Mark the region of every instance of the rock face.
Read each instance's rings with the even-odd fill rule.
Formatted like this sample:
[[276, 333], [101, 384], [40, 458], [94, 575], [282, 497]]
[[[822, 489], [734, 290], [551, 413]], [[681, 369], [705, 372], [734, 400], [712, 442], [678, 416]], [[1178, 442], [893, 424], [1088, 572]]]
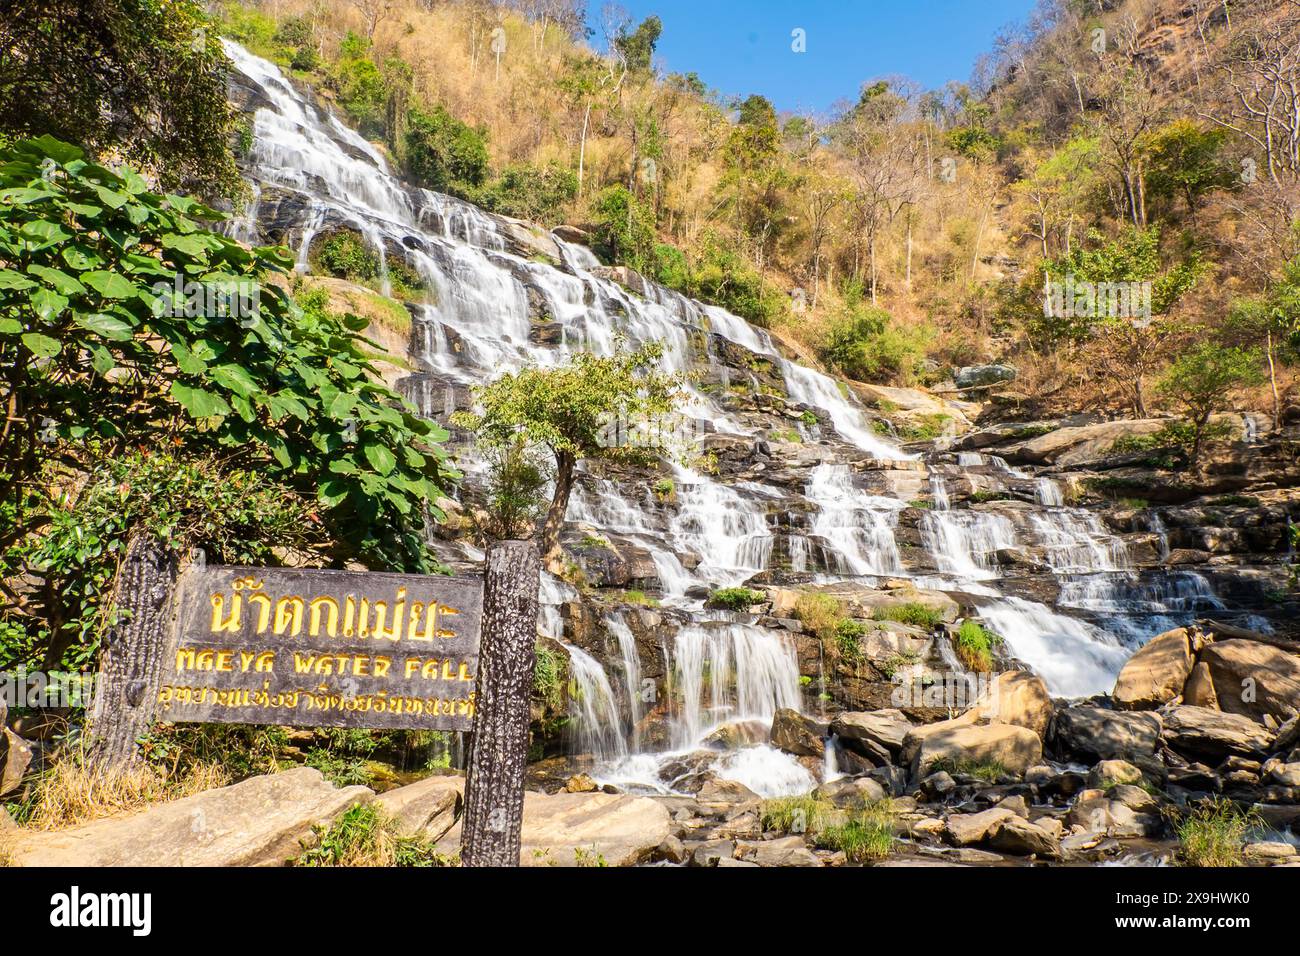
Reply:
[[1054, 724], [1054, 731], [1058, 746], [1070, 753], [1096, 760], [1119, 759], [1130, 760], [1151, 756], [1157, 747], [1162, 729], [1162, 721], [1158, 714], [1119, 712], [1091, 706], [1077, 706], [1057, 712]]
[[851, 747], [857, 742], [868, 742], [874, 745], [872, 749], [881, 748], [896, 756], [902, 747], [905, 736], [913, 726], [899, 710], [888, 709], [874, 712], [844, 712], [835, 717], [828, 730], [840, 738], [841, 743]]
[[973, 707], [977, 719], [986, 719], [991, 722], [1019, 726], [1031, 730], [1041, 739], [1045, 737], [1053, 712], [1052, 700], [1043, 681], [1037, 676], [1024, 671], [1007, 671], [997, 676], [991, 683], [986, 695]]
[[1042, 745], [1038, 735], [1026, 728], [1007, 724], [978, 725], [964, 722], [947, 721], [927, 726], [922, 736], [915, 731], [909, 734], [903, 748], [905, 754], [914, 748], [913, 775], [918, 778], [925, 776], [928, 769], [936, 763], [995, 763], [1018, 775], [1042, 760]]
[[1178, 628], [1152, 638], [1128, 660], [1118, 675], [1112, 697], [1120, 708], [1131, 710], [1147, 710], [1159, 707], [1180, 695], [1192, 671], [1194, 661], [1188, 631], [1184, 628]]
[[1075, 466], [1104, 457], [1119, 438], [1136, 437], [1155, 433], [1168, 424], [1164, 418], [1114, 421], [1056, 429], [1015, 446], [1015, 457], [1029, 462], [1054, 464], [1064, 467]]
[[408, 785], [384, 792], [375, 798], [375, 803], [396, 820], [404, 833], [433, 842], [439, 841], [452, 827], [462, 811], [464, 780], [460, 776], [432, 776]]
[[825, 743], [823, 739], [827, 727], [791, 709], [783, 708], [775, 712], [771, 733], [772, 744], [779, 749], [798, 756], [822, 757], [825, 752]]
[[1224, 711], [1262, 720], [1266, 713], [1281, 722], [1300, 709], [1300, 656], [1261, 642], [1239, 639], [1217, 640], [1202, 650], [1199, 660], [1207, 665], [1218, 705]]
[[128, 817], [99, 820], [65, 831], [25, 834], [11, 849], [16, 862], [24, 866], [278, 866], [297, 856], [315, 824], [328, 824], [353, 805], [370, 802], [374, 795], [367, 787], [335, 788], [316, 769], [301, 767], [281, 773], [250, 778], [232, 786], [211, 790], [172, 802], [157, 804]]
[[[520, 863], [524, 866], [573, 866], [590, 865], [631, 866], [649, 859], [659, 846], [672, 835], [671, 819], [667, 808], [653, 799], [600, 793], [558, 793], [553, 796], [527, 790], [524, 800]], [[460, 825], [459, 821], [444, 837], [439, 848], [450, 854], [460, 845]]]
[[1171, 747], [1184, 755], [1218, 761], [1231, 755], [1248, 756], [1264, 752], [1274, 737], [1264, 726], [1246, 717], [1205, 708], [1185, 705], [1172, 708], [1166, 713], [1164, 721], [1164, 735]]

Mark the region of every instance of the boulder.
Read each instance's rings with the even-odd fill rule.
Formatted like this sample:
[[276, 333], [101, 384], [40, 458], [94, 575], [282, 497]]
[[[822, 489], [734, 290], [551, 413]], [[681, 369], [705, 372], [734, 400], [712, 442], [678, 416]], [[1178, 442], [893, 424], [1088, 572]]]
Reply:
[[1057, 745], [1071, 754], [1096, 760], [1150, 758], [1157, 747], [1163, 725], [1160, 716], [1151, 712], [1121, 712], [1093, 706], [1076, 706], [1061, 710], [1055, 715], [1054, 734]]
[[737, 859], [751, 862], [764, 867], [819, 867], [823, 864], [806, 845], [801, 836], [790, 836], [771, 840], [738, 843], [735, 855]]
[[1025, 671], [1007, 671], [999, 675], [990, 682], [988, 689], [973, 707], [977, 720], [1020, 726], [1031, 730], [1041, 739], [1045, 737], [1053, 712], [1052, 700], [1043, 681], [1035, 675]]
[[826, 724], [820, 723], [789, 708], [783, 708], [776, 711], [770, 734], [772, 745], [779, 749], [798, 756], [824, 757], [825, 743], [824, 737], [828, 729]]
[[[674, 830], [668, 808], [651, 798], [601, 793], [559, 793], [552, 795], [526, 790], [522, 822], [520, 862], [522, 866], [573, 866], [601, 862], [609, 866], [631, 866], [649, 860]], [[440, 841], [439, 849], [450, 854], [460, 846], [461, 825], [459, 821]]]
[[574, 793], [583, 793], [594, 792], [600, 790], [600, 786], [589, 774], [583, 773], [570, 776], [566, 781], [564, 787], [565, 792]]
[[1208, 666], [1219, 708], [1227, 712], [1261, 720], [1267, 713], [1279, 721], [1285, 721], [1300, 708], [1300, 655], [1263, 642], [1241, 639], [1215, 640], [1201, 651], [1199, 660]]
[[912, 723], [899, 711], [892, 708], [878, 711], [844, 712], [835, 717], [830, 724], [829, 731], [838, 737], [843, 744], [852, 747], [854, 742], [867, 741], [884, 748], [891, 754], [897, 755], [901, 749], [904, 737], [912, 728]]
[[852, 778], [844, 777], [821, 785], [814, 792], [815, 797], [826, 800], [836, 807], [842, 809], [860, 809], [884, 799], [885, 791], [881, 784], [869, 777], [860, 777]]
[[756, 801], [760, 799], [759, 795], [740, 782], [719, 777], [714, 777], [705, 781], [696, 794], [696, 799], [702, 804], [732, 804]]
[[968, 366], [959, 368], [954, 377], [954, 382], [957, 388], [962, 389], [985, 387], [1000, 383], [1014, 381], [1019, 371], [1013, 366], [1001, 364], [988, 364], [986, 365]]
[[375, 803], [398, 822], [401, 832], [435, 842], [441, 839], [452, 827], [462, 812], [464, 779], [453, 775], [435, 775], [404, 786], [392, 789], [376, 796]]
[[[947, 721], [931, 726], [939, 729], [928, 731], [916, 741], [912, 772], [915, 778], [922, 778], [931, 766], [940, 762], [958, 764], [965, 762], [997, 763], [1013, 774], [1021, 774], [1042, 759], [1042, 744], [1037, 734], [1027, 728], [1006, 724], [991, 724], [981, 725]], [[903, 752], [913, 751], [909, 743], [917, 731], [913, 731], [905, 741]]]
[[1265, 841], [1246, 845], [1243, 849], [1243, 857], [1250, 862], [1270, 863], [1274, 861], [1293, 858], [1297, 852], [1296, 847], [1289, 843], [1278, 841]]
[[1130, 763], [1122, 760], [1103, 760], [1093, 767], [1088, 776], [1089, 787], [1103, 789], [1121, 784], [1135, 784], [1140, 782], [1143, 778], [1142, 770]]
[[1264, 753], [1274, 736], [1262, 725], [1247, 717], [1202, 707], [1183, 705], [1168, 709], [1164, 718], [1164, 737], [1174, 750], [1192, 758], [1205, 758], [1217, 762], [1231, 755], [1244, 756]]
[[32, 759], [33, 753], [31, 744], [14, 732], [0, 723], [0, 792], [0, 797], [10, 793], [19, 787]]
[[981, 842], [988, 837], [995, 827], [1017, 815], [1010, 810], [1002, 808], [994, 808], [977, 813], [969, 814], [955, 813], [948, 816], [945, 835], [953, 845], [962, 846]]
[[211, 790], [178, 800], [154, 805], [129, 816], [98, 820], [62, 831], [28, 833], [10, 851], [20, 866], [278, 866], [296, 857], [313, 833], [313, 825], [328, 825], [352, 805], [371, 802], [375, 795], [365, 787], [335, 788], [316, 769], [301, 767], [274, 774], [254, 777], [231, 786]]
[[1140, 419], [1103, 422], [1085, 425], [1060, 428], [1021, 443], [1010, 449], [1018, 459], [1041, 464], [1055, 464], [1062, 467], [1070, 467], [1107, 457], [1114, 443], [1121, 438], [1145, 436], [1159, 431], [1169, 423], [1163, 419]]
[[1162, 706], [1180, 695], [1192, 671], [1193, 661], [1190, 637], [1186, 628], [1178, 628], [1153, 637], [1126, 662], [1118, 675], [1112, 696], [1119, 707], [1128, 710], [1149, 710]]
[[988, 836], [989, 845], [998, 851], [1020, 855], [1033, 855], [1046, 858], [1059, 858], [1061, 854], [1058, 839], [1042, 827], [1017, 815], [1013, 815], [996, 823]]
[[1182, 691], [1183, 703], [1195, 706], [1207, 707], [1213, 709], [1220, 709], [1209, 665], [1203, 661], [1198, 661], [1193, 667]]

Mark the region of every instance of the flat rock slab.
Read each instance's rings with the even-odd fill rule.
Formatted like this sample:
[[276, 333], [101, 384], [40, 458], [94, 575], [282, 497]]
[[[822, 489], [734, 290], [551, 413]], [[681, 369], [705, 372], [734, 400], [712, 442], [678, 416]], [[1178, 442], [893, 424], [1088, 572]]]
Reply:
[[[529, 791], [525, 793], [522, 827], [520, 863], [525, 866], [566, 866], [589, 865], [631, 866], [644, 861], [673, 833], [668, 809], [652, 798], [599, 793], [559, 793], [552, 795]], [[460, 845], [461, 828], [459, 821], [445, 836], [438, 847], [445, 852], [454, 852]]]
[[254, 777], [234, 785], [151, 806], [130, 816], [102, 819], [62, 831], [28, 831], [16, 839], [10, 850], [18, 866], [280, 866], [298, 855], [315, 824], [328, 825], [352, 805], [369, 803], [375, 795], [366, 787], [335, 788], [316, 769], [301, 767], [274, 774]]
[[464, 778], [453, 775], [435, 775], [385, 792], [375, 797], [375, 803], [396, 820], [402, 832], [435, 842], [442, 838], [455, 824], [462, 811]]

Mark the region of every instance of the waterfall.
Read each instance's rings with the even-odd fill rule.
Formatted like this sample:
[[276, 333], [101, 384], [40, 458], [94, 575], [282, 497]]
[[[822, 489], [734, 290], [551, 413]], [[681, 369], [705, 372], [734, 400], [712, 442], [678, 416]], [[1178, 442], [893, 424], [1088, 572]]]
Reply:
[[[228, 42], [225, 51], [260, 93], [248, 170], [255, 201], [229, 228], [242, 239], [256, 240], [259, 212], [274, 209], [301, 272], [310, 272], [313, 239], [338, 227], [354, 228], [374, 250], [385, 291], [392, 271], [403, 265], [419, 276], [425, 292], [412, 302], [411, 359], [418, 369], [405, 384], [423, 414], [446, 418], [471, 387], [525, 367], [557, 367], [581, 349], [608, 356], [620, 341], [663, 344], [662, 369], [687, 375], [685, 419], [692, 428], [754, 439], [753, 416], [718, 401], [689, 374], [705, 367], [726, 381], [721, 346], [731, 343], [764, 359], [783, 379], [793, 423], [803, 405], [816, 410], [821, 426], [797, 426], [816, 456], [800, 496], [756, 467], [742, 481], [721, 479], [704, 463], [666, 465], [675, 489], [669, 506], [649, 492], [581, 467], [566, 515], [569, 522], [624, 541], [650, 554], [670, 620], [693, 617], [659, 648], [668, 677], [668, 751], [646, 754], [638, 729], [652, 710], [641, 697], [642, 674], [656, 671], [640, 658], [630, 621], [614, 611], [604, 616], [609, 664], [568, 642], [574, 745], [600, 760], [599, 779], [662, 788], [658, 773], [673, 756], [698, 748], [721, 722], [770, 721], [777, 708], [801, 706], [798, 662], [788, 633], [737, 620], [702, 620], [699, 591], [742, 584], [770, 566], [779, 534], [794, 572], [827, 567], [836, 577], [910, 577], [918, 584], [965, 592], [1014, 654], [1035, 669], [1058, 696], [1106, 691], [1132, 646], [1156, 632], [1152, 628], [1217, 604], [1207, 580], [1190, 572], [1138, 574], [1121, 543], [1087, 511], [1065, 507], [1059, 484], [1025, 474], [995, 455], [968, 451], [944, 457], [946, 474], [930, 471], [931, 508], [919, 516], [920, 539], [941, 573], [932, 579], [908, 570], [897, 542], [903, 495], [870, 494], [864, 458], [918, 465], [877, 430], [852, 390], [783, 356], [769, 333], [716, 306], [704, 305], [649, 282], [640, 296], [611, 280], [590, 249], [540, 233], [546, 254], [521, 253], [517, 225], [461, 200], [404, 184], [390, 169], [383, 153], [292, 86], [277, 67]], [[814, 778], [796, 759], [762, 744], [718, 757], [713, 768], [764, 795], [805, 792]], [[1040, 547], [1061, 592], [1055, 608], [999, 592], [998, 550]], [[1040, 513], [953, 506], [947, 479], [974, 467], [983, 481], [1010, 487], [1020, 496], [1032, 481]], [[538, 625], [542, 635], [566, 641], [561, 605], [580, 600], [572, 585], [543, 574]], [[478, 481], [484, 468], [469, 450], [462, 457], [465, 474]], [[787, 524], [792, 498], [809, 513]], [[482, 559], [475, 547], [460, 545], [468, 560]], [[682, 439], [697, 453], [696, 434]]]

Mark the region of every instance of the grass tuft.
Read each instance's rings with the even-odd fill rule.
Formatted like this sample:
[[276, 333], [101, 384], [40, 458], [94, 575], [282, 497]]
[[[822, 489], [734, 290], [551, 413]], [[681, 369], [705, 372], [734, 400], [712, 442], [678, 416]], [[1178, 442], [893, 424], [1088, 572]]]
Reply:
[[438, 867], [458, 865], [458, 859], [439, 853], [432, 843], [421, 838], [402, 835], [395, 821], [373, 805], [358, 804], [350, 808], [333, 825], [315, 827], [316, 844], [302, 852], [293, 863], [300, 867]]
[[1254, 811], [1244, 811], [1231, 801], [1220, 798], [1211, 798], [1184, 813], [1174, 826], [1180, 845], [1180, 856], [1184, 865], [1200, 867], [1233, 867], [1243, 865], [1243, 853], [1248, 833], [1261, 824]]

